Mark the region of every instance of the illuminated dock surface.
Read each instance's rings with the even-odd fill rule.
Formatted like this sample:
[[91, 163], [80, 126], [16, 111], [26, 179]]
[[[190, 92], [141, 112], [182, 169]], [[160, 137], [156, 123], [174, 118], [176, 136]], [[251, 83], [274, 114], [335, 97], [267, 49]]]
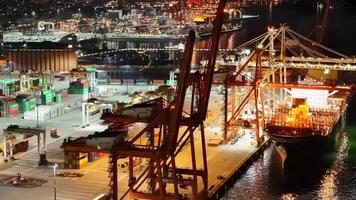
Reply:
[[[30, 196], [35, 199], [42, 200], [54, 199], [53, 188], [53, 168], [44, 166], [37, 166], [38, 158], [35, 138], [31, 138], [29, 149], [26, 153], [19, 153], [15, 155], [15, 161], [4, 163], [0, 162], [0, 179], [2, 174], [15, 174], [20, 173], [25, 176], [48, 179], [48, 182], [38, 188], [32, 189], [26, 189], [13, 187], [0, 187], [1, 199], [22, 199]], [[258, 150], [249, 133], [245, 135], [233, 145], [229, 143], [215, 147], [208, 146], [207, 150], [209, 186], [209, 195], [213, 196], [216, 191], [221, 187], [226, 180], [254, 154]], [[106, 156], [94, 162], [90, 163], [81, 170], [58, 169], [58, 173], [65, 172], [79, 172], [84, 174], [82, 178], [74, 177], [70, 178], [56, 177], [57, 191], [57, 200], [72, 199], [92, 199], [99, 195], [108, 191], [108, 184], [107, 171], [108, 161]], [[63, 115], [40, 123], [47, 128], [47, 132], [51, 128], [56, 127], [60, 136], [57, 140], [47, 136], [47, 158], [50, 163], [63, 163], [64, 159], [63, 151], [60, 147], [64, 138], [86, 136], [96, 131], [102, 131], [107, 127], [98, 123], [100, 121], [94, 119], [92, 125], [85, 128], [71, 126], [76, 123], [81, 125], [81, 111], [79, 107]], [[220, 121], [216, 119], [212, 121], [211, 127], [205, 127], [207, 143], [210, 139], [221, 138]], [[25, 126], [30, 126], [37, 123], [33, 120], [28, 120], [0, 118], [0, 128], [4, 128], [10, 123], [8, 122]], [[182, 152], [177, 158], [177, 165], [182, 168], [189, 167], [190, 159], [190, 148], [184, 148]], [[127, 190], [128, 174], [123, 169], [119, 168], [119, 194], [123, 194]], [[220, 101], [214, 101], [210, 108], [220, 111]], [[180, 188], [180, 192], [190, 197], [190, 188], [186, 189]], [[197, 169], [201, 168], [202, 164], [199, 153], [197, 153]], [[213, 92], [212, 99], [218, 100], [222, 96], [216, 92]], [[118, 98], [122, 100], [129, 97], [122, 95], [110, 97], [112, 99]], [[201, 146], [196, 145], [196, 152], [201, 152]], [[136, 86], [141, 89], [146, 88], [148, 91], [148, 86]], [[132, 127], [131, 131], [135, 132], [135, 129], [140, 127]], [[138, 88], [131, 86], [131, 91]], [[121, 86], [124, 91], [126, 87]], [[194, 139], [199, 141], [199, 137]]]

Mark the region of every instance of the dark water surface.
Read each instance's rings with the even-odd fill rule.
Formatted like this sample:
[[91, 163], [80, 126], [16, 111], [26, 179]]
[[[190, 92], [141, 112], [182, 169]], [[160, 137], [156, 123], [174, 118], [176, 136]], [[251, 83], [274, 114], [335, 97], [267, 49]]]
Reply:
[[[317, 159], [306, 159], [296, 166], [296, 169], [287, 173], [283, 171], [280, 158], [273, 145], [268, 148], [237, 181], [235, 184], [222, 199], [226, 200], [231, 199], [243, 200], [264, 199], [268, 200], [273, 199], [317, 199], [334, 200], [338, 199], [343, 200], [356, 199], [356, 98], [354, 97], [350, 103], [348, 114], [348, 122], [345, 130], [339, 132], [337, 136], [337, 144], [333, 150], [320, 154]], [[248, 22], [244, 24], [245, 29], [236, 36], [230, 35], [235, 40], [243, 40], [257, 36], [266, 31], [266, 27], [271, 24], [277, 26], [282, 22], [287, 22], [292, 29], [307, 36], [312, 30], [318, 17], [315, 4], [311, 1], [292, 1], [276, 6], [271, 7], [267, 6], [258, 6], [247, 8], [243, 11], [250, 14], [260, 14], [261, 18], [257, 20]], [[325, 32], [325, 38], [323, 43], [329, 47], [347, 55], [356, 55], [356, 8], [351, 4], [347, 4], [343, 1], [334, 0], [331, 12]], [[356, 76], [352, 74], [351, 79], [344, 82], [356, 82]]]

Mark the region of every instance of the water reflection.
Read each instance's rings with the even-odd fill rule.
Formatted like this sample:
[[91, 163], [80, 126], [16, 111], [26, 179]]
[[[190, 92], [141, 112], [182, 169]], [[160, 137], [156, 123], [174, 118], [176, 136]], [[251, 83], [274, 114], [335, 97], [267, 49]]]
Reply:
[[323, 178], [321, 181], [320, 188], [318, 194], [319, 197], [323, 199], [328, 199], [332, 200], [337, 199], [337, 184], [338, 186], [337, 178], [339, 175], [340, 170], [342, 170], [345, 163], [345, 161], [348, 155], [348, 145], [349, 141], [348, 136], [347, 134], [342, 134], [341, 144], [336, 154], [336, 159], [332, 167], [328, 169]]
[[[324, 199], [328, 200], [339, 199], [350, 199], [351, 195], [355, 193], [354, 189], [345, 193], [346, 188], [353, 188], [355, 173], [351, 173], [345, 172], [354, 169], [348, 165], [346, 161], [348, 157], [349, 133], [343, 133], [339, 133], [341, 136], [332, 150], [323, 152], [316, 157], [303, 159], [304, 163], [295, 164], [287, 169], [282, 168], [280, 157], [275, 149], [275, 145], [271, 145], [261, 156], [236, 183], [233, 187], [222, 199], [225, 200], [236, 199], [240, 200], [251, 199], [279, 199], [283, 200], [302, 199]], [[352, 175], [354, 178], [347, 177]]]

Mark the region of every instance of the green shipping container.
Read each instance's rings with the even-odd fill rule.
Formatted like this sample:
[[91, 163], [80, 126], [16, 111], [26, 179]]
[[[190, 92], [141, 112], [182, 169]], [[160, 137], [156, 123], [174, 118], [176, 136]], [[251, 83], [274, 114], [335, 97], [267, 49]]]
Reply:
[[[170, 80], [166, 80], [166, 85], [171, 85], [171, 81]], [[173, 85], [177, 85], [177, 80], [173, 80]]]
[[16, 103], [9, 105], [10, 110], [12, 108], [16, 108], [20, 105], [17, 103]]

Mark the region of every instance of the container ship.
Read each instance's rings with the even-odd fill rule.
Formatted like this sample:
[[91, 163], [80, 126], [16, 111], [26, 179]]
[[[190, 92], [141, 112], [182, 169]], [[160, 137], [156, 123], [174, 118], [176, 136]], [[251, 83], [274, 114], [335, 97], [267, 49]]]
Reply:
[[348, 105], [348, 101], [350, 94], [349, 90], [329, 92], [329, 90], [291, 89], [291, 97], [287, 98], [286, 102], [282, 103], [276, 107], [270, 115], [266, 117], [265, 126], [265, 131], [270, 138], [276, 142], [276, 148], [284, 163], [286, 158], [301, 155], [303, 157], [311, 155], [318, 149], [323, 149], [326, 147], [332, 147], [336, 140], [335, 134], [341, 131], [344, 127], [346, 119], [346, 112]]

